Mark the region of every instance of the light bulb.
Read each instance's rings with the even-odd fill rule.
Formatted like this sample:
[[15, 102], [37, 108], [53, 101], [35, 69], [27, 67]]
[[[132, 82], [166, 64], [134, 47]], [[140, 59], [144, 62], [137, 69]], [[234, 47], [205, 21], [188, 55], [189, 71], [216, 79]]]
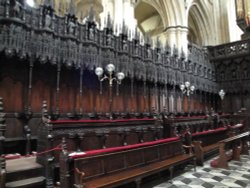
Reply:
[[108, 64], [106, 67], [106, 71], [107, 69], [108, 73], [112, 73], [115, 69], [115, 66], [113, 64]]
[[192, 85], [190, 88], [191, 91], [194, 91], [195, 90], [195, 86]]
[[118, 73], [117, 74], [118, 81], [119, 79], [120, 81], [124, 79], [125, 78], [125, 74], [123, 72], [120, 72]]
[[95, 70], [95, 74], [99, 77], [102, 76], [104, 71], [103, 72], [103, 68], [99, 67], [98, 66]]
[[181, 84], [180, 87], [181, 90], [183, 91], [185, 87], [184, 84]]
[[186, 87], [188, 88], [190, 86], [190, 82], [186, 81], [185, 84]]

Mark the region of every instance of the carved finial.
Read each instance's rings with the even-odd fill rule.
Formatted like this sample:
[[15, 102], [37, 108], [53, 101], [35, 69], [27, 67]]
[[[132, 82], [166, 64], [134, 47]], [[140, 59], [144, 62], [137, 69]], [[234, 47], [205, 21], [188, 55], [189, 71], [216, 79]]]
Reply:
[[83, 17], [83, 12], [81, 10], [80, 17], [80, 21], [83, 22], [84, 16]]
[[114, 31], [115, 35], [119, 36], [117, 35], [119, 35], [118, 26], [119, 25], [115, 24], [115, 33]]
[[44, 100], [42, 106], [42, 120], [44, 123], [48, 123], [49, 122], [49, 118], [47, 106], [47, 102], [48, 101]]
[[127, 35], [128, 33], [128, 27], [127, 27], [124, 19], [123, 18], [122, 29], [122, 33], [123, 35]]
[[157, 37], [156, 42], [156, 48], [160, 49], [161, 47], [161, 43], [159, 37]]
[[95, 12], [93, 8], [93, 6], [91, 6], [89, 12], [88, 17], [88, 21], [91, 22], [95, 22]]
[[173, 50], [173, 56], [177, 57], [178, 55], [178, 50], [175, 44], [174, 43]]
[[108, 14], [106, 23], [106, 27], [111, 30], [113, 29], [113, 23], [109, 12]]
[[183, 46], [181, 49], [181, 53], [180, 56], [183, 61], [186, 57], [186, 56], [183, 50]]
[[137, 26], [135, 27], [134, 38], [135, 40], [139, 40], [140, 37]]
[[63, 137], [62, 140], [61, 145], [62, 151], [63, 153], [67, 153], [67, 145], [65, 137]]
[[151, 40], [148, 34], [146, 34], [144, 38], [146, 38], [144, 40], [146, 45], [151, 46]]
[[73, 1], [74, 0], [71, 0], [69, 4], [69, 8], [68, 13], [70, 16], [75, 16], [76, 12], [75, 5]]
[[167, 42], [165, 46], [165, 51], [168, 56], [171, 52], [171, 49], [169, 44]]

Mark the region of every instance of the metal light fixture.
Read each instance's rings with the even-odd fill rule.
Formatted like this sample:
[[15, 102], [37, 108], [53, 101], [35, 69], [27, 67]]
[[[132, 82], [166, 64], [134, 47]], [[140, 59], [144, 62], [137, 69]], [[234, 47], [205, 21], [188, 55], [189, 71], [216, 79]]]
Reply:
[[219, 92], [219, 97], [220, 95], [221, 100], [223, 100], [226, 93], [225, 92], [222, 88]]
[[98, 66], [95, 70], [95, 73], [98, 77], [101, 82], [107, 79], [109, 81], [109, 85], [111, 86], [113, 85], [113, 81], [115, 81], [119, 84], [121, 84], [121, 81], [125, 78], [125, 74], [123, 72], [119, 72], [115, 75], [117, 76], [113, 76], [114, 70], [115, 70], [115, 66], [112, 64], [108, 64], [105, 69], [106, 69], [106, 70], [108, 74], [104, 74], [104, 72], [103, 68], [99, 67]]
[[120, 85], [122, 81], [125, 77], [125, 74], [123, 72], [119, 72], [115, 75], [114, 76], [115, 66], [113, 64], [109, 64], [105, 67], [106, 73], [102, 67], [98, 67], [95, 69], [95, 73], [98, 77], [100, 82], [104, 82], [102, 81], [107, 80], [109, 81], [109, 113], [110, 119], [114, 118], [112, 116], [112, 90], [113, 82], [116, 81], [117, 85]]
[[192, 95], [195, 89], [195, 86], [191, 85], [190, 82], [186, 81], [185, 84], [181, 84], [180, 87], [181, 90], [183, 94], [187, 94], [185, 95], [190, 96], [191, 93]]

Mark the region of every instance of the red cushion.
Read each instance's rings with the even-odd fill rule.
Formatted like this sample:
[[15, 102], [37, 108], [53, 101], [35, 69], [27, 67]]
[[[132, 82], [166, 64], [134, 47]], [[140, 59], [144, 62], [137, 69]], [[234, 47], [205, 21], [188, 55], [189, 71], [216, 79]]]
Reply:
[[176, 117], [176, 119], [194, 119], [199, 118], [199, 119], [203, 118], [207, 118], [207, 116], [185, 116], [187, 117], [183, 116], [179, 116], [181, 117]]
[[115, 152], [120, 151], [142, 147], [150, 146], [159, 144], [164, 143], [176, 141], [180, 139], [179, 137], [173, 137], [171, 138], [170, 138], [154, 141], [142, 143], [130, 145], [124, 146], [116, 147], [101, 149], [87, 151], [83, 154], [79, 155], [74, 155], [70, 157], [74, 159], [79, 158], [94, 155], [105, 153]]
[[193, 133], [192, 136], [202, 135], [211, 134], [209, 133], [214, 133], [224, 131], [228, 128], [220, 127], [222, 128], [212, 129], [214, 130], [209, 130], [201, 132]]
[[133, 118], [135, 119], [124, 119], [108, 120], [110, 119], [102, 120], [104, 119], [100, 120], [88, 120], [90, 119], [86, 120], [68, 120], [70, 119], [63, 120], [59, 120], [51, 121], [49, 122], [53, 124], [74, 123], [105, 123], [112, 122], [110, 123], [115, 122], [130, 122], [137, 121], [135, 122], [140, 121], [152, 121], [156, 119], [150, 118], [145, 118], [137, 119]]

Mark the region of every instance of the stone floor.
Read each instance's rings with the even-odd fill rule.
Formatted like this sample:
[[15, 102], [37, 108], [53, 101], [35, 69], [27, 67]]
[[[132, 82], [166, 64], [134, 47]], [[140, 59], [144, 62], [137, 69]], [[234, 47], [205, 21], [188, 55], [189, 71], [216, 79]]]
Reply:
[[171, 183], [165, 180], [165, 182], [161, 180], [161, 182], [152, 182], [151, 185], [146, 185], [145, 188], [150, 188], [148, 187], [155, 188], [242, 188], [242, 187], [246, 188], [250, 188], [250, 155], [241, 155], [241, 161], [229, 161], [229, 169], [211, 168], [210, 163], [213, 159], [206, 161], [204, 167], [197, 167], [196, 173], [192, 168], [188, 167], [181, 172], [177, 172], [175, 178], [173, 178], [173, 182]]

